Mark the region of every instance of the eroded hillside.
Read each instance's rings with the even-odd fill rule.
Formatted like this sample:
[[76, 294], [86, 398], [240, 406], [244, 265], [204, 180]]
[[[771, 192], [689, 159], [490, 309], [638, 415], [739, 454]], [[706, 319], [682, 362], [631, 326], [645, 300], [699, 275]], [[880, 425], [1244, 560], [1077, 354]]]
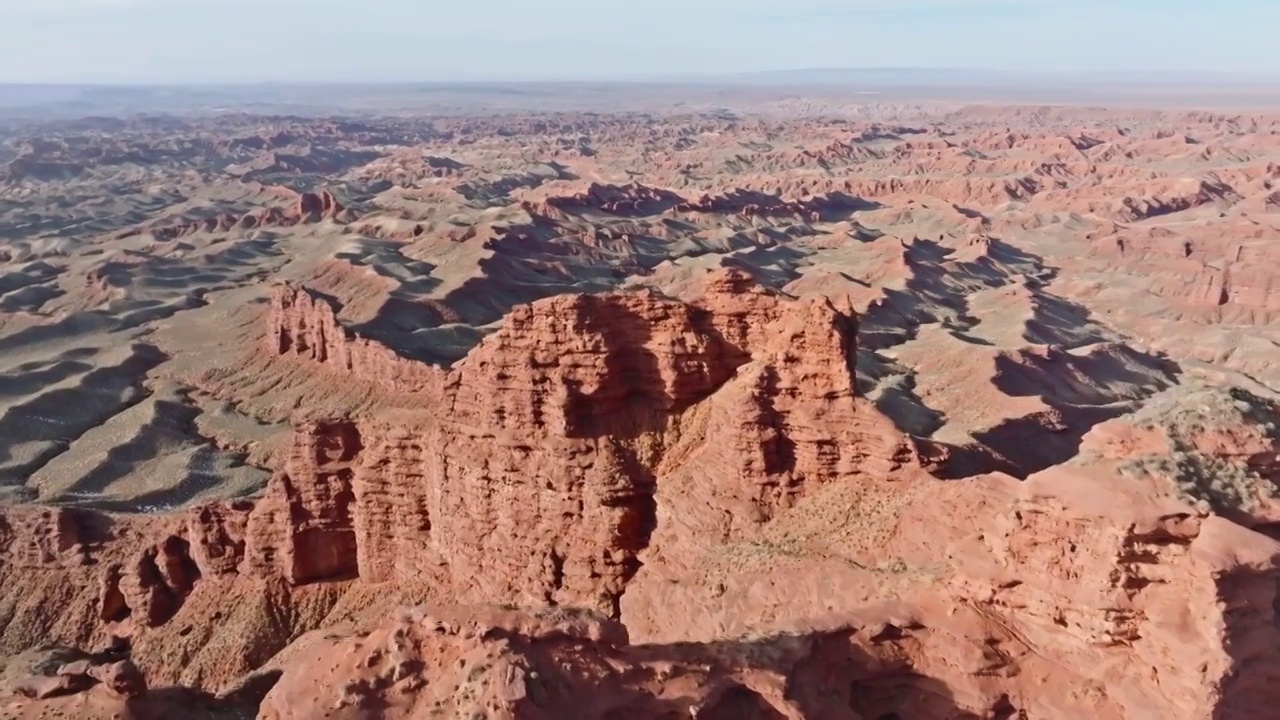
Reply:
[[1276, 390], [1280, 389], [1280, 116], [1038, 108], [867, 106], [856, 119], [569, 113], [343, 120], [251, 116], [76, 121], [5, 130], [0, 181], [0, 641], [8, 717], [172, 717], [174, 706], [226, 718], [584, 717], [815, 718], [1265, 718], [1276, 703], [1280, 661], [1280, 437]]

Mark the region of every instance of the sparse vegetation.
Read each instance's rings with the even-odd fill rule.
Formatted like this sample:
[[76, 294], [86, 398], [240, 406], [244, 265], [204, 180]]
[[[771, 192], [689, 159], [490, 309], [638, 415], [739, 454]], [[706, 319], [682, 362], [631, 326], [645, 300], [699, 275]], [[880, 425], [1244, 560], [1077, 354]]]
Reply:
[[1172, 482], [1178, 495], [1192, 502], [1205, 512], [1251, 511], [1256, 508], [1261, 497], [1280, 497], [1280, 486], [1250, 469], [1242, 459], [1215, 456], [1199, 451], [1194, 442], [1201, 434], [1235, 428], [1251, 428], [1272, 439], [1280, 439], [1280, 421], [1275, 403], [1239, 387], [1223, 388], [1205, 386], [1192, 389], [1182, 388], [1175, 394], [1156, 398], [1133, 417], [1134, 426], [1146, 430], [1162, 429], [1168, 438], [1169, 454], [1138, 456], [1121, 465], [1120, 472], [1130, 475], [1167, 478]]
[[525, 611], [536, 617], [547, 620], [553, 623], [562, 624], [597, 621], [606, 619], [601, 613], [591, 608], [565, 605], [531, 609]]
[[[737, 565], [754, 561], [765, 561], [783, 559], [836, 559], [856, 569], [879, 574], [899, 576], [919, 572], [930, 572], [934, 569], [913, 567], [900, 557], [889, 557], [872, 564], [865, 564], [847, 556], [814, 551], [804, 546], [801, 541], [790, 538], [779, 540], [762, 538], [754, 540], [725, 546], [724, 552], [731, 564]], [[724, 593], [723, 585], [717, 587], [718, 592]]]
[[1280, 496], [1280, 488], [1240, 463], [1230, 462], [1176, 444], [1171, 455], [1151, 455], [1134, 458], [1120, 467], [1122, 473], [1170, 478], [1180, 497], [1192, 501], [1202, 510], [1208, 512], [1248, 511], [1257, 508], [1260, 493], [1270, 497]]
[[759, 539], [747, 542], [726, 546], [725, 551], [727, 555], [748, 559], [767, 557], [800, 557], [803, 553], [799, 543], [791, 539], [780, 541], [776, 541], [769, 539]]
[[910, 566], [902, 558], [894, 557], [878, 564], [872, 569], [887, 573], [898, 574], [906, 573], [910, 570]]
[[1239, 387], [1224, 388], [1205, 386], [1192, 389], [1183, 387], [1172, 393], [1154, 398], [1133, 416], [1134, 425], [1142, 429], [1165, 428], [1171, 435], [1181, 437], [1199, 433], [1209, 429], [1243, 425], [1259, 429], [1267, 437], [1280, 440], [1280, 410], [1274, 402]]

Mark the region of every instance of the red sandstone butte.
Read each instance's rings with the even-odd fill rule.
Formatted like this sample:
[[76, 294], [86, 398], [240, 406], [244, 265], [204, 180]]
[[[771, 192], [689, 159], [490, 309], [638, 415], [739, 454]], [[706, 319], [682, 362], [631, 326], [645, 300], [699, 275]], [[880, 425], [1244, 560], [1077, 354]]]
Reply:
[[[554, 297], [516, 308], [470, 354], [447, 371], [414, 363], [342, 329], [330, 304], [297, 287], [280, 287], [265, 320], [272, 360], [433, 394], [413, 411], [307, 422], [261, 497], [166, 514], [116, 516], [80, 509], [0, 508], [0, 608], [16, 609], [2, 636], [7, 648], [30, 649], [49, 642], [98, 648], [125, 637], [150, 687], [184, 684], [208, 692], [245, 687], [245, 675], [266, 668], [284, 672], [258, 711], [260, 719], [410, 717], [433, 711], [500, 718], [618, 717], [803, 718], [1266, 718], [1280, 702], [1276, 540], [1099, 468], [1050, 469], [1021, 483], [999, 473], [946, 482], [928, 473], [941, 448], [919, 446], [899, 431], [855, 390], [856, 316], [828, 298], [800, 300], [759, 287], [743, 272], [723, 269], [707, 277], [701, 298], [683, 303], [650, 291]], [[555, 610], [494, 610], [476, 606], [548, 607]], [[13, 706], [43, 712], [27, 697]]]

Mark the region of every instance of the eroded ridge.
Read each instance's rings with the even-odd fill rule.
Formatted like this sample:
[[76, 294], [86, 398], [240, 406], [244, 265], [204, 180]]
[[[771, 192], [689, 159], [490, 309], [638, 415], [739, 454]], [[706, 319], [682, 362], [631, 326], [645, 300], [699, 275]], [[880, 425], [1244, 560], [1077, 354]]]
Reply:
[[3, 717], [172, 717], [172, 707], [222, 718], [409, 717], [437, 711], [469, 717], [937, 718], [1269, 718], [1278, 704], [1276, 614], [1280, 463], [1277, 347], [1280, 117], [1259, 113], [969, 107], [739, 97], [725, 94], [736, 113], [476, 115], [342, 119], [255, 116], [100, 118], [0, 127], [0, 500], [0, 686]]

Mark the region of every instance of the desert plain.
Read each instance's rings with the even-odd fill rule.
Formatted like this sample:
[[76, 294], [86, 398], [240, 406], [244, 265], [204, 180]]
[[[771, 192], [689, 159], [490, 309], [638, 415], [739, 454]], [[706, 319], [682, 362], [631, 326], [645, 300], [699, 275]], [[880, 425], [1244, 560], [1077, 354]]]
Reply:
[[180, 113], [0, 115], [0, 718], [512, 719], [1273, 719], [1280, 687], [1280, 112], [825, 96], [741, 88], [660, 106], [518, 108], [508, 93], [480, 108], [472, 94], [423, 109], [317, 112], [262, 106]]

